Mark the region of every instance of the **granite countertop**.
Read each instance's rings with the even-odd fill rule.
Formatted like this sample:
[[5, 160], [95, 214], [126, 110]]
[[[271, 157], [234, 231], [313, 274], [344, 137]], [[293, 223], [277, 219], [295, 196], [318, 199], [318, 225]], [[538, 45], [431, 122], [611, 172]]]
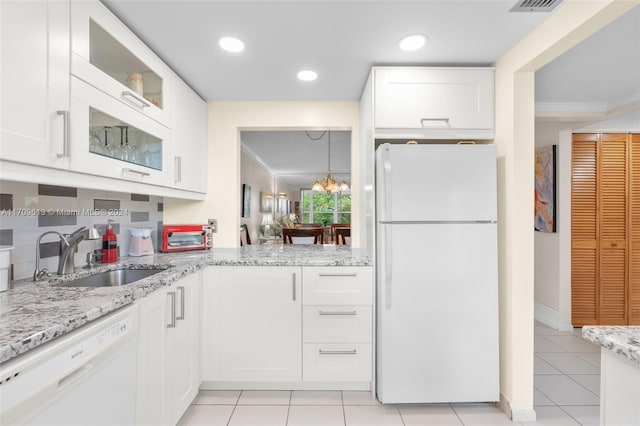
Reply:
[[640, 326], [584, 326], [582, 330], [582, 334], [584, 338], [607, 349], [617, 353], [636, 363], [640, 364]]
[[[77, 268], [77, 273], [35, 283], [29, 280], [15, 282], [11, 290], [0, 293], [0, 364], [133, 302], [162, 287], [171, 285], [176, 281], [207, 266], [371, 266], [372, 262], [366, 251], [345, 246], [253, 245], [239, 248], [216, 248], [206, 251], [159, 254], [134, 258], [125, 258], [116, 264], [100, 265], [89, 270]], [[136, 269], [169, 268], [163, 271], [126, 286], [93, 288], [81, 287], [61, 287], [61, 283], [97, 273], [122, 267]]]

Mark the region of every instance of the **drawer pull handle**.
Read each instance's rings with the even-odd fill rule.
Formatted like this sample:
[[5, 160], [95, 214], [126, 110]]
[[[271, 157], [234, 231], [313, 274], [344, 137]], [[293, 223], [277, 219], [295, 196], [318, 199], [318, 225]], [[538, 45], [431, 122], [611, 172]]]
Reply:
[[357, 354], [357, 350], [356, 349], [348, 350], [327, 350], [319, 349], [318, 353], [321, 355], [345, 355], [345, 354], [349, 355], [353, 355]]
[[176, 306], [175, 308], [176, 300], [176, 293], [174, 292], [168, 292], [167, 294], [171, 299], [171, 305], [170, 303], [171, 311], [171, 322], [165, 326], [168, 328], [175, 328], [176, 326]]
[[133, 92], [129, 91], [123, 91], [122, 94], [122, 98], [126, 100], [130, 103], [134, 105], [142, 110], [146, 107], [150, 107], [152, 105], [142, 98], [134, 94]]
[[340, 316], [344, 315], [353, 316], [357, 315], [357, 311], [356, 310], [350, 311], [324, 311], [318, 310], [318, 314], [322, 316], [336, 316], [336, 315]]
[[69, 111], [60, 110], [56, 113], [63, 116], [63, 152], [55, 155], [59, 158], [70, 157], [70, 126]]
[[183, 286], [178, 286], [177, 289], [180, 293], [181, 294], [180, 305], [181, 309], [180, 314], [181, 315], [176, 317], [177, 320], [185, 320], [185, 287]]
[[444, 118], [422, 118], [420, 121], [421, 126], [424, 127], [433, 127], [434, 124], [439, 124], [443, 126], [449, 126], [450, 118], [446, 118], [442, 117]]
[[123, 168], [123, 173], [128, 173], [137, 174], [143, 177], [146, 176], [150, 176], [150, 173], [137, 170], [129, 168]]
[[292, 273], [292, 297], [293, 301], [296, 301], [297, 298], [296, 293], [296, 273]]
[[319, 275], [321, 277], [353, 277], [357, 276], [357, 273], [356, 272], [350, 273], [324, 273], [320, 272]]

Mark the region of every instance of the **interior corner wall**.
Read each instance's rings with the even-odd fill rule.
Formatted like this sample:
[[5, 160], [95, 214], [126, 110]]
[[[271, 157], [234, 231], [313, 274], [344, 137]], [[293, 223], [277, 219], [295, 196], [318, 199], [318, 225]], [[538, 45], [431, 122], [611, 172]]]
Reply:
[[513, 421], [530, 421], [536, 418], [533, 408], [533, 340], [534, 272], [533, 199], [534, 131], [534, 72], [638, 4], [636, 0], [603, 0], [597, 1], [565, 0], [551, 16], [496, 62], [496, 143], [498, 150], [499, 202], [499, 257], [501, 390], [501, 404], [509, 413]]

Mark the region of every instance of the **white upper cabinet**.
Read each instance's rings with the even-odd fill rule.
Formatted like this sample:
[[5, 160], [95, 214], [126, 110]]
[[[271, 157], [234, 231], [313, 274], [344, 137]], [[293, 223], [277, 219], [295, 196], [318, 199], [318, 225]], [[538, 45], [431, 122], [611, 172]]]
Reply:
[[168, 142], [170, 137], [170, 130], [136, 110], [124, 107], [119, 101], [79, 79], [71, 77], [71, 114], [73, 121], [71, 136], [71, 170], [94, 175], [157, 185], [169, 186], [171, 182], [171, 174], [169, 170]]
[[377, 137], [389, 137], [405, 135], [409, 137], [436, 139], [492, 139], [494, 135], [494, 68], [454, 68], [378, 67], [373, 70], [374, 80], [374, 125]]
[[205, 193], [207, 189], [207, 104], [188, 86], [181, 79], [175, 78], [172, 84], [173, 118], [171, 126], [171, 132], [173, 160], [173, 183], [176, 188]]
[[0, 61], [2, 68], [0, 77], [0, 159], [24, 163], [60, 168], [68, 167], [69, 161], [65, 145], [68, 121], [69, 99], [69, 1], [47, 1], [0, 1]]
[[71, 73], [107, 93], [118, 100], [169, 127], [170, 123], [170, 89], [171, 70], [139, 39], [116, 17], [103, 5], [97, 0], [73, 1], [71, 8], [71, 44], [72, 48]]

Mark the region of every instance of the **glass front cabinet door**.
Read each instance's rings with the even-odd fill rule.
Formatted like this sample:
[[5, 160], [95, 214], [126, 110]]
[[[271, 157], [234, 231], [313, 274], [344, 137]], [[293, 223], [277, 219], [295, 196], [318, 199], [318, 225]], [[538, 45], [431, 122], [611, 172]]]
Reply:
[[71, 117], [74, 123], [71, 132], [71, 170], [105, 177], [122, 179], [164, 186], [171, 186], [172, 182], [168, 166], [169, 153], [166, 151], [171, 130], [132, 108], [123, 107], [121, 102], [79, 79], [71, 77]]
[[72, 33], [72, 50], [71, 73], [158, 122], [170, 128], [170, 116], [168, 111], [170, 92], [167, 88], [170, 80], [171, 71], [157, 56], [102, 4], [96, 0], [72, 2], [71, 9]]

